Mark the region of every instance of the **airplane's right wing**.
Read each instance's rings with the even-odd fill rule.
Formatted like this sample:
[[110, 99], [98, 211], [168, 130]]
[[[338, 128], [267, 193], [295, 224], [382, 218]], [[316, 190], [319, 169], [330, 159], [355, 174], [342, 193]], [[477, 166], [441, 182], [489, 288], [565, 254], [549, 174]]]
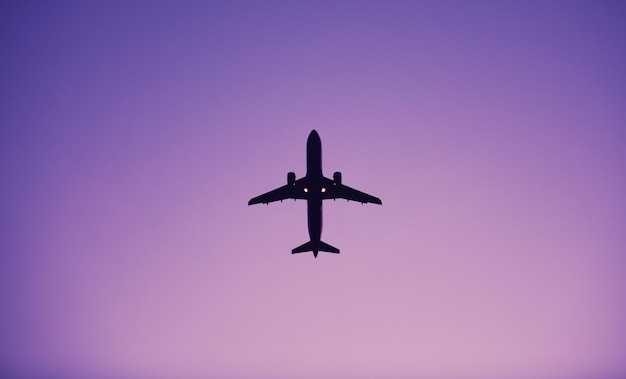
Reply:
[[301, 188], [300, 179], [292, 185], [288, 184], [266, 193], [259, 196], [252, 198], [247, 205], [251, 205], [260, 203], [267, 204], [271, 202], [280, 201], [287, 199], [305, 199], [304, 194]]
[[331, 179], [327, 179], [329, 183], [328, 182], [328, 187], [324, 195], [324, 199], [330, 199], [343, 198], [343, 199], [355, 201], [363, 203], [369, 203], [382, 204], [381, 200], [376, 197], [362, 192], [342, 184], [338, 184], [332, 183]]

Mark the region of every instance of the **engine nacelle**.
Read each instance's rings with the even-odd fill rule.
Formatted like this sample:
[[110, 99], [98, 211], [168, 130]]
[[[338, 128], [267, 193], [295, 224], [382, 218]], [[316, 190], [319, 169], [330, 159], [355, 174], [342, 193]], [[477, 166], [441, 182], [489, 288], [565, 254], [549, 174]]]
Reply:
[[287, 175], [287, 181], [288, 185], [293, 185], [295, 184], [296, 176], [294, 172], [289, 172]]
[[333, 178], [335, 185], [341, 185], [342, 183], [342, 176], [341, 172], [336, 172], [333, 174]]

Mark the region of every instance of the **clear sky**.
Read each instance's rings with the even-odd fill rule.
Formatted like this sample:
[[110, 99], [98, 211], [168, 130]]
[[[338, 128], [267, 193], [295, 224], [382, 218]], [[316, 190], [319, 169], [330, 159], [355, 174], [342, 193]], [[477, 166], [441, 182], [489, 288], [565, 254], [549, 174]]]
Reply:
[[[197, 379], [318, 378], [541, 379], [624, 378], [626, 371], [626, 6], [621, 1], [494, 2], [321, 2], [3, 1], [0, 9], [0, 377], [47, 378]], [[306, 137], [315, 128], [322, 139], [324, 174], [342, 171], [345, 184], [382, 198], [383, 206], [326, 201], [322, 240], [341, 249], [341, 254], [290, 254], [291, 249], [307, 241], [306, 203], [293, 201], [247, 207], [248, 199], [285, 184], [287, 171], [304, 175]]]

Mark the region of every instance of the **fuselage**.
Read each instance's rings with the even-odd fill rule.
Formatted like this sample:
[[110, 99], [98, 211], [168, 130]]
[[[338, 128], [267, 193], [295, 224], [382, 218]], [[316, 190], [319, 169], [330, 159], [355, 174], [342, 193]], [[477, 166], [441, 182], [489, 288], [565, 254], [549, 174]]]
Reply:
[[316, 247], [318, 246], [321, 239], [322, 225], [322, 192], [325, 188], [322, 188], [322, 164], [321, 141], [317, 132], [314, 129], [310, 134], [307, 140], [307, 170], [306, 177], [309, 185], [306, 189], [308, 227], [310, 239]]

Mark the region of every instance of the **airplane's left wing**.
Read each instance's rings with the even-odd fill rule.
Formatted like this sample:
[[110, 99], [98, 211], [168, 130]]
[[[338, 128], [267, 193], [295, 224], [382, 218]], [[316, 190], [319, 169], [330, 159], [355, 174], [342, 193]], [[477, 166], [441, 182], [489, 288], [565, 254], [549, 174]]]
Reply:
[[252, 198], [248, 203], [248, 205], [251, 205], [260, 203], [267, 204], [271, 202], [280, 201], [287, 199], [304, 199], [302, 192], [298, 190], [300, 186], [298, 181], [292, 185], [288, 184], [266, 193], [256, 197]]
[[329, 183], [323, 196], [324, 199], [335, 199], [340, 198], [359, 202], [364, 203], [369, 203], [382, 204], [381, 200], [376, 197], [357, 190], [342, 184], [333, 183], [331, 179], [327, 179]]

